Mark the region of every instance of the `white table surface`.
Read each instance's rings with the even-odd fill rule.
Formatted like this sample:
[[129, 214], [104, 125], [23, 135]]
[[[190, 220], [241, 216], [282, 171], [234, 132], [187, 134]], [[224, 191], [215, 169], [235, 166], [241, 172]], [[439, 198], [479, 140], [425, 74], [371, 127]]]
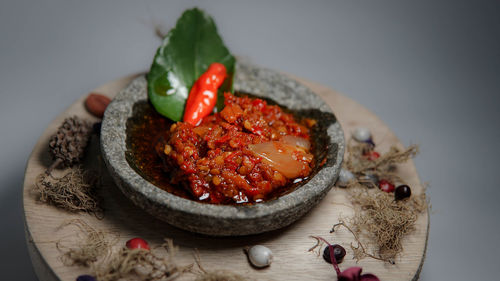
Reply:
[[232, 53], [259, 65], [289, 73], [326, 85], [357, 101], [378, 115], [406, 145], [418, 143], [422, 152], [414, 159], [422, 181], [430, 183], [429, 193], [432, 205], [431, 225], [427, 256], [420, 280], [497, 280], [500, 273], [498, 233], [500, 229], [500, 187], [498, 182], [500, 131], [500, 2], [496, 1], [238, 1], [70, 1], [1, 0], [0, 5], [0, 213], [5, 224], [0, 228], [0, 280], [36, 280], [28, 255], [23, 233], [22, 186], [25, 163], [37, 139], [51, 120], [79, 97], [99, 85], [126, 75], [148, 70], [159, 41], [154, 35], [153, 28], [155, 22], [170, 28], [185, 8], [198, 6], [214, 16], [220, 32]]

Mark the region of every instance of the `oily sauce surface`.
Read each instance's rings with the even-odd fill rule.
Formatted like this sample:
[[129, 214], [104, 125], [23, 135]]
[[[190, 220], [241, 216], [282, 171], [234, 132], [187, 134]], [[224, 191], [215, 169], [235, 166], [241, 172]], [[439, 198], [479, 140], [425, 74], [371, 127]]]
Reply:
[[[159, 154], [157, 146], [166, 137], [173, 122], [157, 113], [152, 106], [148, 102], [144, 101], [135, 104], [133, 116], [127, 121], [127, 148], [126, 157], [131, 167], [143, 177], [158, 187], [171, 193], [184, 198], [199, 201], [191, 193], [187, 191], [186, 187], [179, 184], [172, 184], [172, 179], [171, 166], [167, 165]], [[327, 138], [321, 136], [324, 132], [319, 124], [311, 132], [311, 139], [312, 146], [311, 150], [315, 157], [315, 163], [320, 163], [313, 166], [312, 173], [305, 177], [296, 179], [285, 186], [277, 188], [257, 202], [268, 201], [288, 193], [302, 185], [318, 171], [326, 159], [325, 150], [326, 152], [328, 147]], [[236, 202], [227, 201], [219, 203], [228, 204], [239, 204]], [[241, 204], [251, 204], [256, 202], [238, 202]], [[296, 112], [300, 119], [301, 112]], [[311, 109], [305, 114], [310, 115]]]

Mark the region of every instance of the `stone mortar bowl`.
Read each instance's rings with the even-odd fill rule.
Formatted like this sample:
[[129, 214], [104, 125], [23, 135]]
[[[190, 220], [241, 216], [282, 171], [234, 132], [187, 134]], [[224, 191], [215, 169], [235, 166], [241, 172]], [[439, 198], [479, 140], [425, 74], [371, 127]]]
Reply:
[[132, 116], [134, 103], [147, 101], [146, 81], [144, 76], [137, 78], [126, 88], [120, 92], [107, 108], [103, 119], [101, 133], [101, 150], [107, 167], [116, 184], [131, 201], [154, 216], [172, 225], [185, 230], [215, 236], [231, 236], [256, 234], [278, 229], [289, 225], [304, 215], [319, 202], [333, 186], [338, 177], [344, 153], [345, 145], [343, 132], [329, 106], [318, 96], [305, 86], [277, 72], [245, 64], [237, 63], [234, 85], [235, 90], [274, 100], [284, 107], [315, 118], [322, 129], [316, 139], [322, 139], [324, 145], [316, 151], [315, 156], [323, 159], [323, 165], [317, 167], [308, 181], [291, 192], [270, 201], [245, 206], [231, 205], [217, 205], [202, 203], [179, 197], [157, 187], [140, 176], [129, 164], [126, 159], [126, 133], [127, 119]]

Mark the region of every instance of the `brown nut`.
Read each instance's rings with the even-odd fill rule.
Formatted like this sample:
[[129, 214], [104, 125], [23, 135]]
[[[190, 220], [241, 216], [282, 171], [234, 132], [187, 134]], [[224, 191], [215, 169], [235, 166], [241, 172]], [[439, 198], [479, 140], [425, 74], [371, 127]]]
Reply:
[[102, 118], [104, 114], [104, 112], [109, 103], [110, 103], [111, 99], [101, 94], [95, 93], [90, 93], [86, 99], [85, 102], [86, 109], [93, 115], [97, 117]]

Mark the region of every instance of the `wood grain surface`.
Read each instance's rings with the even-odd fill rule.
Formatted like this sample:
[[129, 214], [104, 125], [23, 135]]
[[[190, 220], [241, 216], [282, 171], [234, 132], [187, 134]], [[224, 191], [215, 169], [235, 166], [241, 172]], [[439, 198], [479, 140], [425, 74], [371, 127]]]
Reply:
[[[38, 278], [43, 281], [54, 280], [75, 280], [78, 275], [90, 273], [88, 268], [76, 266], [64, 266], [60, 258], [62, 254], [55, 244], [59, 241], [70, 246], [78, 242], [79, 229], [73, 226], [59, 227], [64, 223], [77, 218], [83, 220], [93, 227], [119, 238], [114, 247], [116, 251], [131, 237], [141, 237], [147, 240], [153, 248], [161, 245], [164, 238], [171, 238], [179, 248], [177, 263], [181, 265], [193, 264], [195, 248], [199, 251], [202, 265], [207, 270], [230, 270], [257, 280], [336, 280], [336, 275], [331, 265], [326, 263], [321, 256], [308, 251], [316, 242], [308, 236], [315, 235], [344, 246], [347, 251], [346, 257], [340, 266], [341, 270], [351, 266], [362, 266], [364, 272], [374, 273], [382, 280], [417, 280], [424, 260], [429, 228], [429, 219], [428, 212], [419, 215], [416, 225], [416, 230], [403, 241], [404, 252], [398, 257], [393, 265], [366, 257], [357, 264], [353, 257], [349, 244], [355, 240], [349, 232], [342, 229], [332, 234], [328, 233], [332, 227], [341, 218], [348, 218], [354, 213], [344, 189], [334, 187], [317, 207], [293, 224], [283, 229], [259, 235], [242, 237], [214, 238], [191, 233], [178, 229], [158, 220], [137, 208], [126, 198], [119, 191], [107, 174], [100, 158], [98, 140], [97, 136], [92, 138], [85, 162], [86, 167], [100, 171], [104, 186], [101, 193], [105, 210], [105, 219], [98, 219], [91, 215], [69, 213], [51, 206], [39, 203], [31, 191], [37, 176], [45, 170], [52, 161], [48, 152], [48, 140], [65, 118], [75, 115], [94, 121], [99, 120], [85, 111], [84, 100], [87, 95], [83, 96], [51, 122], [38, 141], [27, 163], [25, 175], [23, 196], [26, 236], [31, 258]], [[379, 151], [384, 152], [392, 145], [403, 146], [392, 132], [378, 117], [356, 102], [322, 85], [296, 78], [317, 93], [331, 106], [345, 133], [346, 139], [350, 138], [353, 129], [360, 126], [370, 128]], [[270, 267], [258, 270], [250, 266], [242, 248], [259, 243], [268, 247], [274, 252], [274, 262]], [[400, 174], [412, 188], [414, 194], [425, 192], [412, 161], [397, 167]], [[106, 84], [94, 90], [112, 98], [133, 79], [133, 75]], [[186, 273], [177, 280], [194, 280], [197, 276], [192, 273]]]

